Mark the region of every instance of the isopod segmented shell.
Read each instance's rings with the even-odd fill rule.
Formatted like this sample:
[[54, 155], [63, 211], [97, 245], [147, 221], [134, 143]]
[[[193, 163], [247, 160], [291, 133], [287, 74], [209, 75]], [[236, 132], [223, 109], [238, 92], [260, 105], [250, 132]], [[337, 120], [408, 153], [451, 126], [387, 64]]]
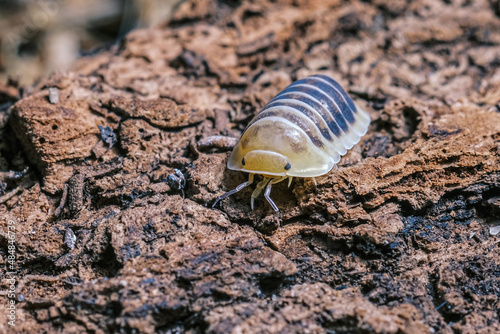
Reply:
[[316, 177], [329, 172], [345, 153], [356, 144], [367, 131], [370, 120], [369, 114], [356, 106], [345, 90], [333, 79], [324, 75], [313, 75], [292, 83], [268, 103], [247, 126], [228, 160], [228, 169], [250, 172], [250, 180], [222, 196], [218, 200], [238, 191], [252, 183], [254, 174], [263, 174], [264, 178], [252, 195], [252, 202], [262, 189], [266, 188], [265, 197], [277, 212], [278, 209], [269, 197], [271, 185], [289, 177]]

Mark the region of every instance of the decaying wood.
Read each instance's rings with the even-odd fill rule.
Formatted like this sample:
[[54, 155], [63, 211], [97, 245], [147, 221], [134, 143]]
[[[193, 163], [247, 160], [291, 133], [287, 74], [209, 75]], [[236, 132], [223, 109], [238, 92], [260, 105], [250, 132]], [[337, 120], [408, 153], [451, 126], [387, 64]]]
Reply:
[[[3, 171], [33, 168], [37, 183], [6, 183], [6, 192], [22, 188], [0, 205], [1, 225], [12, 219], [19, 221], [16, 241], [19, 276], [61, 277], [65, 279], [30, 280], [17, 291], [26, 299], [17, 305], [24, 318], [15, 330], [75, 333], [133, 332], [350, 333], [491, 333], [500, 331], [500, 240], [495, 228], [500, 224], [500, 17], [489, 1], [387, 1], [289, 0], [218, 1], [196, 0], [183, 2], [170, 22], [156, 29], [138, 30], [128, 35], [120, 46], [80, 61], [73, 71], [44, 79], [10, 109], [10, 122], [2, 129], [0, 166]], [[253, 115], [278, 92], [294, 80], [319, 72], [336, 78], [373, 119], [367, 135], [339, 163], [338, 169], [318, 179], [318, 187], [309, 179], [296, 179], [289, 190], [284, 183], [273, 188], [273, 198], [283, 214], [283, 227], [276, 224], [273, 210], [262, 200], [250, 211], [250, 188], [222, 201], [221, 209], [212, 209], [210, 205], [216, 197], [246, 180], [247, 175], [226, 170], [227, 149], [234, 144], [221, 138], [237, 138]], [[52, 219], [66, 183], [69, 187], [67, 212]], [[17, 100], [16, 93], [3, 87], [2, 101]], [[0, 313], [0, 333], [7, 329], [5, 314]], [[58, 102], [49, 94], [52, 87], [58, 88]], [[69, 247], [65, 231], [72, 231]]]

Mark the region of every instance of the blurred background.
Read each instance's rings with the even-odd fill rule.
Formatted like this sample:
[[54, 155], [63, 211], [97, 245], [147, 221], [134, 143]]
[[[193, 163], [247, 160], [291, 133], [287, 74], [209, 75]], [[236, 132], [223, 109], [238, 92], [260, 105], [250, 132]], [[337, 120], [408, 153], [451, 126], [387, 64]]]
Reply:
[[68, 69], [78, 57], [90, 54], [115, 43], [132, 29], [147, 27], [161, 23], [170, 17], [173, 9], [184, 0], [0, 0], [0, 82], [5, 83], [9, 76], [22, 85], [29, 85], [39, 78], [53, 71]]

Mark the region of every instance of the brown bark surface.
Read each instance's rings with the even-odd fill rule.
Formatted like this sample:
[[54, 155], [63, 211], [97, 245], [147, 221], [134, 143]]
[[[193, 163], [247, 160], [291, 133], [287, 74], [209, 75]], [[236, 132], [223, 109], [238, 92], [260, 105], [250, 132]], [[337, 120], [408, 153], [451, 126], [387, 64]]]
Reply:
[[[496, 1], [402, 1], [279, 0], [225, 1], [194, 0], [183, 3], [169, 23], [159, 28], [133, 31], [116, 47], [80, 61], [71, 73], [57, 73], [28, 89], [18, 89], [13, 82], [0, 88], [0, 215], [0, 250], [2, 267], [7, 267], [7, 221], [16, 221], [17, 327], [9, 327], [6, 312], [0, 312], [0, 331], [48, 333], [108, 333], [500, 333], [500, 216], [500, 9]], [[211, 208], [214, 199], [247, 179], [247, 175], [225, 169], [232, 140], [215, 136], [238, 137], [248, 122], [273, 96], [296, 79], [320, 72], [336, 78], [373, 118], [368, 133], [339, 163], [339, 168], [318, 179], [318, 187], [309, 179], [295, 179], [289, 190], [285, 182], [274, 186], [272, 196], [283, 214], [281, 227], [269, 205], [260, 198], [251, 212], [249, 188]], [[2, 292], [8, 288], [2, 271]]]

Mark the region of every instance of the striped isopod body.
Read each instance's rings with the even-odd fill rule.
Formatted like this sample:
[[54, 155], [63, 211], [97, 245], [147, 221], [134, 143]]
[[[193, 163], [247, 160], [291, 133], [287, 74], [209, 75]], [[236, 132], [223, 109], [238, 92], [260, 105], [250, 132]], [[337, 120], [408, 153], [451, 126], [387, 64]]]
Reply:
[[280, 212], [270, 197], [271, 185], [288, 178], [290, 183], [293, 177], [315, 177], [328, 173], [346, 152], [356, 144], [367, 131], [370, 120], [368, 113], [357, 107], [344, 89], [333, 79], [324, 75], [313, 75], [297, 81], [288, 86], [268, 103], [247, 126], [229, 158], [227, 165], [229, 169], [251, 173], [248, 181], [241, 184], [235, 189], [228, 192], [218, 198], [214, 205], [220, 200], [239, 191], [252, 183], [255, 174], [261, 174], [264, 178], [257, 186], [251, 197], [251, 208], [255, 199], [264, 188], [264, 196], [275, 211]]

